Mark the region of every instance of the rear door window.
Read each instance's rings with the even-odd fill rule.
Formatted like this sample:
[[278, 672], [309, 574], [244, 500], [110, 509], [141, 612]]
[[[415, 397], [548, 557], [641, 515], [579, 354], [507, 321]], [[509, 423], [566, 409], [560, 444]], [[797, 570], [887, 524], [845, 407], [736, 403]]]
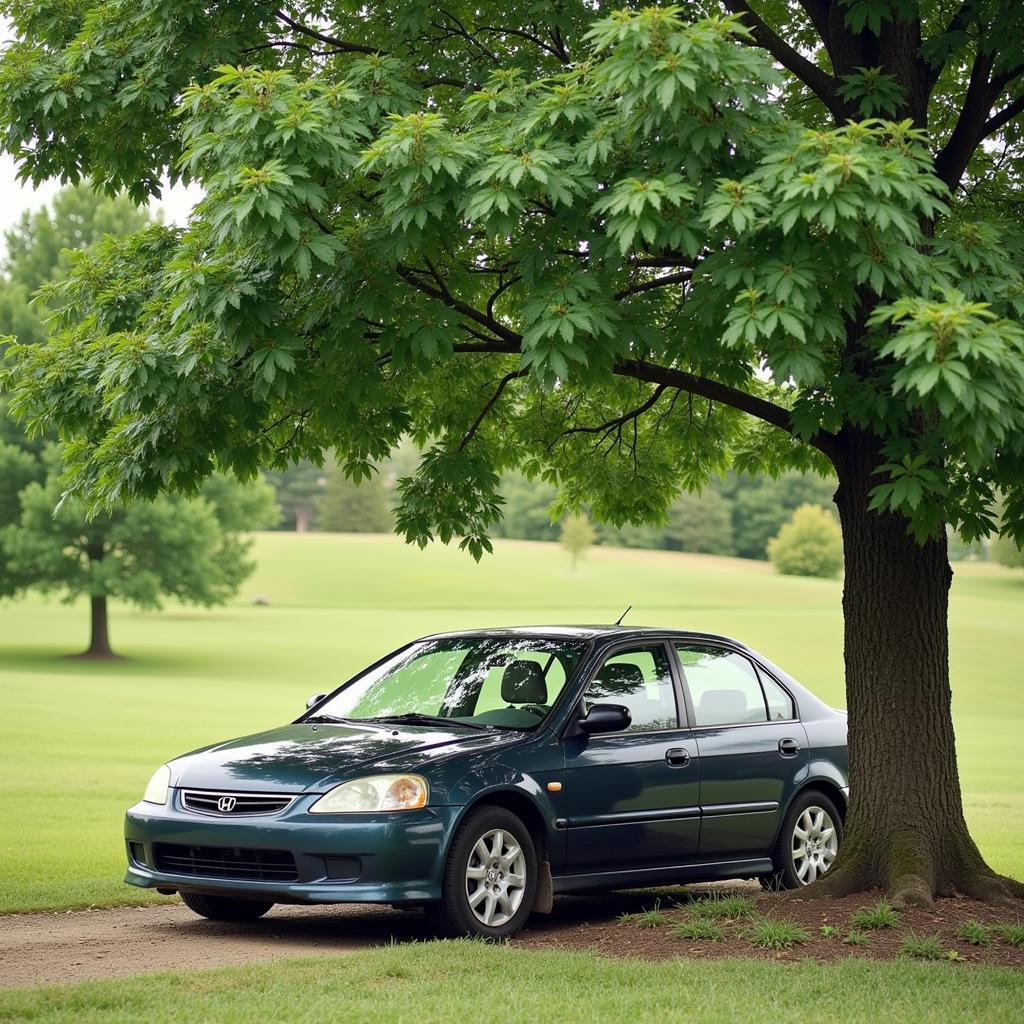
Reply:
[[768, 712], [769, 719], [773, 721], [783, 721], [795, 719], [796, 715], [793, 699], [775, 680], [759, 670], [758, 674], [764, 691]]
[[749, 660], [742, 655], [726, 649], [686, 643], [679, 643], [676, 648], [693, 703], [695, 724], [701, 726], [765, 723], [768, 719], [765, 700], [757, 674]]

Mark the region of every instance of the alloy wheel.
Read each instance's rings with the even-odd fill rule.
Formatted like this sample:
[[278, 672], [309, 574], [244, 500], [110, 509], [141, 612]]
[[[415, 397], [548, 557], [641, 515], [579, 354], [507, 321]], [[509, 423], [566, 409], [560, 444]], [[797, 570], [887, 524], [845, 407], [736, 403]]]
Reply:
[[801, 885], [807, 885], [813, 882], [830, 868], [838, 852], [838, 837], [834, 821], [828, 811], [816, 804], [808, 807], [801, 813], [794, 826], [791, 846], [793, 869]]
[[502, 926], [513, 917], [521, 904], [526, 890], [526, 856], [514, 836], [504, 829], [493, 829], [481, 835], [470, 852], [466, 869], [466, 890], [470, 909], [479, 922], [490, 928]]

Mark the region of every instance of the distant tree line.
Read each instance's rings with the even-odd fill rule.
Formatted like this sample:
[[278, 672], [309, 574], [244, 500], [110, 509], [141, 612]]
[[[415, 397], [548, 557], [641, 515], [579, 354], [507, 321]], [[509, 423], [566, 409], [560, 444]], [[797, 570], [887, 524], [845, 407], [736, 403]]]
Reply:
[[[768, 543], [802, 505], [815, 505], [832, 513], [835, 482], [812, 475], [789, 471], [776, 479], [732, 474], [709, 485], [701, 494], [681, 493], [672, 505], [665, 524], [617, 528], [595, 523], [596, 544], [670, 550], [766, 559]], [[558, 540], [560, 527], [551, 521], [549, 510], [555, 496], [555, 487], [536, 480], [530, 481], [515, 473], [504, 477], [502, 493], [505, 500], [504, 518], [495, 531], [496, 536], [537, 540]]]

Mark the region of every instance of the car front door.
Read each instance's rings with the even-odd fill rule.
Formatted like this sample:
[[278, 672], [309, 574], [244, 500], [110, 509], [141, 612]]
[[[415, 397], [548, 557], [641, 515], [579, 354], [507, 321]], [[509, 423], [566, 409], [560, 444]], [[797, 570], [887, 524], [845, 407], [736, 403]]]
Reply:
[[675, 644], [685, 686], [701, 768], [700, 799], [701, 813], [700, 859], [728, 859], [744, 856], [766, 856], [772, 849], [782, 812], [809, 763], [808, 745], [793, 697], [741, 652], [707, 643], [679, 642]]
[[606, 658], [584, 691], [581, 714], [595, 704], [619, 704], [630, 710], [630, 726], [621, 732], [592, 735], [568, 735], [563, 742], [566, 768], [567, 866], [569, 873], [589, 873], [681, 864], [696, 855], [699, 835], [699, 779], [697, 749], [686, 724], [667, 644], [647, 643], [616, 650]]

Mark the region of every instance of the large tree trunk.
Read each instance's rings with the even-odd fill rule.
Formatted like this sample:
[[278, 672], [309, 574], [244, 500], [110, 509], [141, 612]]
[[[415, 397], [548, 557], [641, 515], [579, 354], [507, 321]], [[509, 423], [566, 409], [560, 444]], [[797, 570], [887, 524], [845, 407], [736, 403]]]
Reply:
[[843, 595], [846, 685], [849, 719], [851, 802], [846, 841], [836, 866], [819, 888], [837, 894], [884, 885], [897, 903], [925, 903], [954, 891], [994, 899], [1024, 889], [989, 870], [970, 836], [964, 819], [951, 713], [948, 654], [948, 592], [952, 577], [945, 536], [919, 543], [909, 536], [902, 516], [868, 511], [873, 470], [884, 461], [875, 438], [863, 433], [847, 433], [836, 498], [843, 530], [846, 572]]
[[116, 657], [110, 646], [108, 618], [108, 603], [106, 595], [95, 595], [90, 598], [91, 608], [91, 620], [90, 643], [88, 648], [81, 657], [98, 658], [112, 658]]

